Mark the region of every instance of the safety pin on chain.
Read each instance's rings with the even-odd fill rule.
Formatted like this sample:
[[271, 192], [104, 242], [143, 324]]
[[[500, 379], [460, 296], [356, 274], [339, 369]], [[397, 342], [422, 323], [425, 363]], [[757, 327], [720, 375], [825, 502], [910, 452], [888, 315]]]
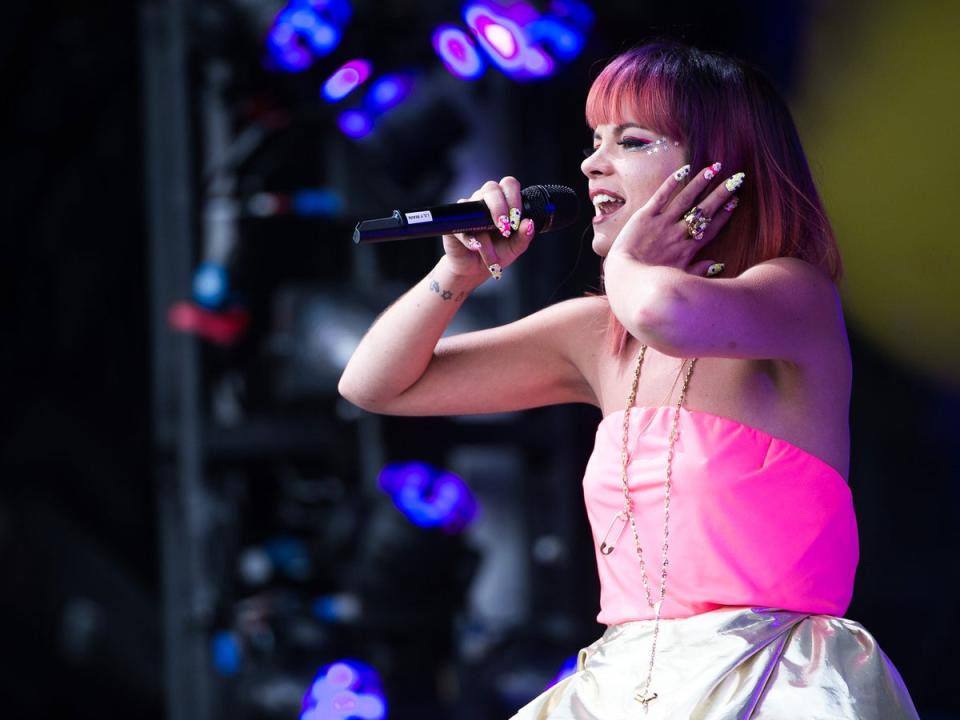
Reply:
[[608, 544], [608, 540], [612, 531], [618, 520], [621, 522], [621, 526], [614, 539], [614, 543], [619, 540], [625, 529], [627, 524], [627, 514], [623, 509], [614, 516], [614, 517], [607, 531], [604, 536], [600, 546], [600, 552], [604, 555], [608, 555], [612, 553], [616, 544]]

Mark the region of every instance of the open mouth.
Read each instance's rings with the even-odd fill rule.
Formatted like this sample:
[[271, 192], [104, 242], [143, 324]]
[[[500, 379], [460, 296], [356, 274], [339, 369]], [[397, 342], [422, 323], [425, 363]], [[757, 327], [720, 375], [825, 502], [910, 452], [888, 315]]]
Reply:
[[600, 219], [613, 214], [619, 210], [625, 203], [624, 199], [604, 193], [598, 193], [591, 198], [595, 209], [594, 223]]

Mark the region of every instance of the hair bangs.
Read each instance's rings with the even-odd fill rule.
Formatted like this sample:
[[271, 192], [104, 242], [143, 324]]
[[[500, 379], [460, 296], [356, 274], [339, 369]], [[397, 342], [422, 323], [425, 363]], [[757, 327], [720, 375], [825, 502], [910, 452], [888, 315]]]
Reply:
[[593, 83], [589, 91], [586, 103], [586, 122], [591, 129], [603, 124], [618, 124], [633, 122], [675, 140], [685, 141], [687, 133], [678, 120], [684, 115], [678, 106], [678, 92], [672, 77], [657, 67], [656, 58], [646, 57], [638, 63], [636, 57], [622, 56], [607, 65]]

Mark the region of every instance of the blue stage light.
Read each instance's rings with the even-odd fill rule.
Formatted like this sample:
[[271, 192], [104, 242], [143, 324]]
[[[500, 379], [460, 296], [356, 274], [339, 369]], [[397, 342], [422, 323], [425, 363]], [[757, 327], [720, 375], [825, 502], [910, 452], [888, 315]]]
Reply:
[[304, 699], [300, 720], [382, 720], [386, 717], [387, 707], [378, 673], [370, 666], [357, 660], [341, 660], [323, 667], [318, 673]]
[[266, 46], [269, 63], [277, 69], [290, 72], [300, 72], [309, 67], [317, 57], [325, 56], [332, 52], [340, 42], [344, 27], [350, 16], [350, 6], [346, 0], [291, 0], [275, 16], [272, 27], [267, 33]]
[[219, 263], [205, 262], [200, 264], [194, 272], [192, 284], [192, 291], [194, 302], [203, 307], [211, 309], [217, 309], [223, 306], [227, 300], [229, 291], [229, 278], [226, 268]]
[[320, 22], [313, 28], [307, 36], [311, 46], [318, 56], [322, 56], [328, 54], [333, 51], [340, 39], [340, 32], [333, 26], [324, 22]]
[[586, 3], [579, 0], [553, 0], [550, 4], [550, 13], [555, 17], [569, 24], [571, 27], [579, 29], [585, 33], [593, 27], [595, 17], [593, 11]]
[[340, 214], [343, 205], [341, 196], [337, 191], [326, 189], [304, 189], [294, 193], [292, 197], [292, 211], [295, 215], [307, 217], [334, 217]]
[[485, 65], [470, 36], [460, 28], [452, 25], [442, 25], [437, 27], [432, 36], [432, 43], [435, 50], [449, 72], [462, 79], [470, 80], [479, 77], [485, 69]]
[[381, 77], [371, 86], [367, 93], [365, 100], [366, 107], [376, 114], [381, 114], [403, 101], [411, 92], [413, 85], [413, 78], [408, 74], [392, 73]]
[[438, 528], [447, 533], [459, 533], [473, 521], [477, 513], [477, 502], [464, 481], [452, 473], [444, 471], [422, 462], [392, 463], [384, 467], [379, 476], [379, 486], [393, 501], [395, 505], [412, 523], [425, 528]]
[[211, 640], [212, 659], [214, 667], [221, 676], [234, 676], [240, 671], [242, 663], [242, 653], [238, 639], [235, 633], [228, 631], [221, 631], [214, 634]]
[[564, 661], [556, 675], [546, 687], [549, 688], [555, 685], [567, 677], [575, 673], [578, 662], [578, 655], [572, 655]]
[[357, 110], [347, 110], [340, 114], [338, 118], [338, 125], [341, 131], [350, 138], [357, 139], [363, 138], [373, 130], [373, 121], [369, 114], [363, 111]]
[[533, 41], [546, 44], [556, 56], [563, 60], [571, 60], [577, 56], [583, 48], [585, 40], [584, 36], [553, 17], [542, 17], [530, 24], [527, 28], [530, 37]]

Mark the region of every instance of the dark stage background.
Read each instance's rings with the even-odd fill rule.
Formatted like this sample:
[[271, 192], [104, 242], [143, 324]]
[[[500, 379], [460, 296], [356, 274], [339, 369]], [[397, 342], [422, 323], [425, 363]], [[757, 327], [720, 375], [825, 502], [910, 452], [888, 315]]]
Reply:
[[[528, 7], [574, 31], [570, 45], [543, 40], [557, 66], [549, 77], [516, 80], [490, 62], [479, 80], [459, 79], [445, 69], [429, 40], [440, 23], [467, 29], [460, 3], [316, 3], [340, 40], [300, 72], [279, 67], [303, 58], [267, 52], [283, 2], [228, 0], [8, 3], [1, 13], [4, 294], [0, 525], [2, 717], [289, 718], [332, 662], [351, 660], [367, 695], [385, 697], [390, 718], [503, 718], [544, 688], [570, 656], [597, 637], [597, 584], [579, 484], [599, 416], [594, 408], [569, 406], [474, 418], [380, 418], [358, 411], [336, 395], [336, 380], [352, 348], [376, 314], [430, 269], [441, 251], [434, 240], [357, 248], [349, 239], [356, 219], [466, 195], [485, 180], [513, 173], [526, 185], [551, 181], [583, 190], [579, 151], [588, 141], [582, 102], [600, 61], [655, 33], [734, 53], [764, 68], [788, 97], [836, 227], [848, 272], [842, 289], [854, 360], [851, 485], [859, 520], [861, 557], [850, 618], [865, 624], [898, 666], [924, 719], [960, 718], [954, 680], [960, 631], [957, 618], [960, 398], [958, 260], [948, 209], [956, 204], [958, 152], [948, 130], [958, 99], [946, 92], [960, 59], [949, 29], [960, 26], [960, 13], [949, 3], [726, 3], [530, 2]], [[537, 243], [496, 287], [485, 287], [467, 302], [453, 332], [508, 322], [551, 303], [597, 289], [599, 267], [583, 222]], [[392, 504], [377, 480], [385, 465], [417, 461], [449, 470], [464, 481], [481, 509], [461, 533], [416, 525]], [[321, 99], [320, 88], [334, 70], [355, 57], [373, 64], [367, 83], [338, 103]], [[349, 138], [350, 127], [343, 109], [366, 110], [377, 124], [366, 137]], [[393, 77], [395, 106], [374, 108], [373, 83]], [[392, 465], [401, 483], [411, 469]]]

